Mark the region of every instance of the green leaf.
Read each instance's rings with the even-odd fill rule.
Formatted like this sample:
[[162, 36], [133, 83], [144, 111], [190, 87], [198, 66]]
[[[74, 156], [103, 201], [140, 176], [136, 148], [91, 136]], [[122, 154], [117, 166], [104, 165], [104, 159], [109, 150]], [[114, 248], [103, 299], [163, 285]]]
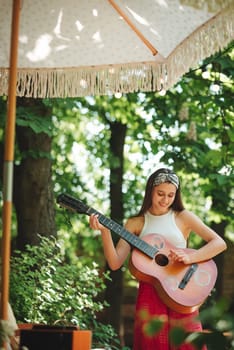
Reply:
[[184, 342], [187, 335], [187, 333], [183, 328], [179, 327], [173, 327], [170, 331], [169, 336], [171, 343], [176, 346], [179, 346]]
[[155, 317], [151, 319], [144, 325], [144, 332], [147, 336], [152, 337], [156, 335], [162, 328], [164, 323], [164, 320], [160, 319], [160, 317], [157, 318]]

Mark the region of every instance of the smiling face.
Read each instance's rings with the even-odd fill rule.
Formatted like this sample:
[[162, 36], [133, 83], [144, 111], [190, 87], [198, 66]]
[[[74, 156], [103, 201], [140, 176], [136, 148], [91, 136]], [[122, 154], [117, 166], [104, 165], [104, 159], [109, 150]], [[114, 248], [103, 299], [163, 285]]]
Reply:
[[175, 185], [171, 183], [166, 182], [159, 185], [155, 186], [154, 187], [152, 193], [152, 204], [150, 208], [150, 212], [153, 214], [157, 215], [161, 215], [167, 213], [173, 202], [175, 198], [176, 193], [176, 189], [177, 190]]

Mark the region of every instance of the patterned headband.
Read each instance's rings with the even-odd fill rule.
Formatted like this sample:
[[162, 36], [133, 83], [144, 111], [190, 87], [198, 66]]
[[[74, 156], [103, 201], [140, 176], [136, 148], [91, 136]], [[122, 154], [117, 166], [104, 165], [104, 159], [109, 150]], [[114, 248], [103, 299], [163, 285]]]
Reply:
[[169, 182], [175, 185], [178, 190], [179, 184], [179, 180], [176, 174], [170, 173], [159, 173], [155, 178], [153, 184], [153, 186], [156, 186], [166, 182]]

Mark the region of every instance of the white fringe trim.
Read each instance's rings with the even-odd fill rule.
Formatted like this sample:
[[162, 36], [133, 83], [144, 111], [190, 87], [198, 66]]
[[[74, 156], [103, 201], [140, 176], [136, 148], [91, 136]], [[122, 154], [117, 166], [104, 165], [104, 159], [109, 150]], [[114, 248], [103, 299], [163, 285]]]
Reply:
[[172, 87], [182, 75], [189, 71], [189, 69], [196, 66], [200, 61], [225, 48], [234, 38], [234, 2], [231, 5], [212, 18], [204, 25], [199, 28], [182, 42], [166, 60], [167, 72], [168, 80], [167, 84], [168, 88]]
[[[37, 98], [54, 98], [79, 97], [91, 95], [97, 95], [112, 94], [118, 92], [125, 93], [143, 91], [156, 91], [161, 89], [163, 83], [163, 87], [166, 91], [173, 86], [189, 69], [197, 65], [202, 60], [227, 46], [234, 38], [234, 4], [231, 5], [212, 18], [212, 19], [187, 38], [179, 45], [169, 57], [162, 62], [131, 63], [123, 65], [97, 66], [96, 67], [41, 69], [19, 69], [17, 80], [17, 96], [21, 96]], [[8, 95], [8, 81], [9, 69], [0, 69], [0, 95]]]

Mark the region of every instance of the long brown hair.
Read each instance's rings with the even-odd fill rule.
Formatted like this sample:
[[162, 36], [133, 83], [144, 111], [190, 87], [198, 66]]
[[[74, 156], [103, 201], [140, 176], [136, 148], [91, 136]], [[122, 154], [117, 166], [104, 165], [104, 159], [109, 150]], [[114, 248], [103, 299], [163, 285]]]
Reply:
[[[146, 186], [145, 193], [142, 205], [140, 210], [137, 216], [141, 216], [145, 214], [152, 204], [152, 191], [154, 187], [154, 180], [156, 176], [160, 173], [170, 174], [174, 174], [174, 172], [166, 168], [161, 168], [151, 174], [147, 181]], [[185, 209], [182, 200], [181, 196], [180, 183], [176, 192], [175, 197], [175, 198], [171, 206], [171, 208], [175, 211], [182, 211]]]

